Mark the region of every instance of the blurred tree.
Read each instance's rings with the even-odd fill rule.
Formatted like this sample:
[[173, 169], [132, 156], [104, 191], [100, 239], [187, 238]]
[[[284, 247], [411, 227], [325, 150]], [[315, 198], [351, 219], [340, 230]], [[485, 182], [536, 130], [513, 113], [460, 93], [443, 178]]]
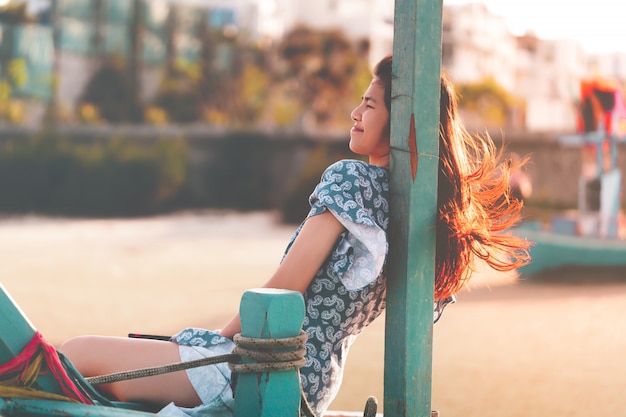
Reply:
[[[224, 123], [237, 118], [236, 109], [236, 82], [241, 69], [239, 68], [237, 55], [241, 50], [236, 45], [236, 33], [225, 32], [216, 28], [209, 28], [206, 20], [200, 27], [200, 32], [202, 43], [200, 68], [201, 72], [198, 88], [204, 110], [208, 116], [210, 123]], [[219, 117], [213, 117], [220, 114], [222, 121], [218, 122]]]
[[[168, 8], [165, 33], [165, 60], [162, 70], [162, 76], [157, 94], [150, 103], [146, 103], [151, 122], [166, 123], [189, 123], [201, 120], [202, 114], [202, 92], [201, 84], [203, 76], [202, 53], [199, 61], [192, 61], [184, 57], [180, 50], [180, 42], [176, 41], [182, 29], [180, 24], [182, 9], [171, 4]], [[196, 35], [201, 41], [203, 35], [201, 27]], [[136, 42], [140, 43], [141, 28], [138, 30]], [[135, 17], [138, 24], [142, 19]], [[136, 48], [138, 54], [140, 48]]]
[[196, 66], [192, 67], [180, 65], [170, 69], [168, 76], [163, 80], [159, 92], [152, 103], [165, 111], [170, 121], [177, 123], [190, 123], [200, 120], [202, 115], [201, 108], [201, 97], [197, 89], [197, 82], [191, 74], [196, 70]]
[[255, 62], [248, 62], [244, 64], [241, 76], [241, 91], [240, 95], [241, 99], [242, 114], [243, 122], [252, 123], [256, 122], [263, 113], [269, 90], [270, 80], [269, 75], [262, 66]]
[[133, 0], [132, 11], [132, 18], [131, 18], [129, 34], [130, 38], [130, 50], [128, 62], [128, 70], [129, 86], [132, 90], [132, 96], [139, 97], [140, 93], [139, 92], [141, 84], [141, 63], [143, 24], [144, 20], [143, 11], [143, 5], [141, 0]]
[[[19, 122], [23, 119], [23, 112], [22, 103], [12, 99], [12, 95], [15, 88], [23, 86], [27, 79], [28, 75], [28, 71], [26, 63], [23, 58], [14, 58], [9, 54], [5, 53], [0, 58], [0, 120], [7, 121], [14, 123]], [[13, 26], [33, 22], [32, 17], [28, 15], [25, 2], [19, 3], [8, 2], [10, 3], [0, 7], [0, 25]], [[3, 31], [3, 43], [10, 45], [8, 50], [12, 50], [13, 36], [13, 29]]]
[[173, 7], [169, 7], [168, 9], [166, 25], [165, 50], [165, 65], [166, 77], [168, 77], [175, 72], [175, 61], [176, 51], [174, 39], [176, 28], [177, 12], [177, 8]]
[[297, 26], [286, 34], [282, 42], [279, 46], [281, 56], [286, 62], [292, 75], [299, 75], [312, 72], [319, 67], [319, 63], [315, 62], [318, 57], [319, 51], [321, 48], [321, 37], [316, 34], [311, 28], [304, 26]]
[[96, 107], [101, 118], [111, 123], [130, 122], [142, 122], [143, 114], [135, 89], [131, 88], [128, 74], [123, 65], [121, 59], [109, 58], [104, 62], [102, 66], [94, 75], [88, 83], [80, 100], [80, 104], [90, 104]]
[[459, 97], [459, 107], [464, 110], [475, 114], [483, 120], [486, 124], [491, 125], [503, 126], [507, 123], [509, 115], [516, 101], [515, 97], [512, 95], [492, 78], [487, 78], [474, 83], [459, 84], [457, 89]]
[[210, 123], [215, 123], [235, 125], [249, 125], [258, 122], [267, 108], [268, 92], [272, 83], [272, 76], [268, 64], [267, 51], [257, 44], [250, 41], [231, 27], [226, 26], [221, 28], [210, 28], [206, 27], [203, 36], [203, 45], [201, 65], [202, 76], [199, 83], [198, 90], [201, 94], [202, 101], [206, 117]]
[[36, 20], [28, 14], [26, 4], [25, 2], [16, 3], [14, 2], [10, 2], [5, 5], [0, 7], [0, 24], [15, 24], [32, 23]]
[[355, 88], [355, 78], [367, 64], [361, 57], [362, 43], [354, 45], [340, 30], [316, 31], [305, 26], [299, 26], [288, 32], [279, 46], [279, 54], [286, 64], [286, 70], [283, 80], [297, 89], [295, 93], [300, 99], [302, 107], [302, 118], [311, 117], [317, 126], [335, 125], [345, 118], [345, 111], [355, 104], [352, 92]]

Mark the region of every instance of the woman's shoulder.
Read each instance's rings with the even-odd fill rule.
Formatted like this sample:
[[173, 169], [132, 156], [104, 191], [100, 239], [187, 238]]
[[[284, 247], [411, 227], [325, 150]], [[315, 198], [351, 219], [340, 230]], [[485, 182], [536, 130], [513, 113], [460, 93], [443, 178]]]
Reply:
[[311, 195], [309, 201], [312, 206], [318, 205], [329, 206], [340, 201], [344, 212], [350, 207], [357, 209], [387, 209], [387, 200], [389, 188], [388, 176], [386, 168], [369, 164], [359, 160], [346, 159], [336, 162], [326, 169], [319, 184]]

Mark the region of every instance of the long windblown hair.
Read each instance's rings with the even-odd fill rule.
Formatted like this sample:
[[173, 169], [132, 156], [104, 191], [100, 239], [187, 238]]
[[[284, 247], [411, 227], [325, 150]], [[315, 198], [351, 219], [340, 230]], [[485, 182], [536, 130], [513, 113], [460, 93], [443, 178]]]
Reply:
[[[435, 300], [445, 298], [459, 291], [471, 276], [477, 258], [499, 271], [510, 271], [528, 263], [530, 259], [528, 251], [529, 242], [516, 236], [503, 233], [520, 220], [520, 213], [523, 203], [510, 195], [509, 179], [511, 170], [521, 168], [511, 164], [510, 160], [504, 160], [502, 152], [497, 150], [495, 145], [488, 135], [481, 136], [469, 134], [462, 125], [457, 112], [457, 100], [452, 85], [443, 73], [441, 79], [438, 186], [437, 203], [438, 210], [436, 234], [435, 285]], [[392, 58], [389, 56], [380, 61], [374, 70], [374, 75], [380, 79], [385, 88], [385, 104], [390, 111], [391, 105]]]

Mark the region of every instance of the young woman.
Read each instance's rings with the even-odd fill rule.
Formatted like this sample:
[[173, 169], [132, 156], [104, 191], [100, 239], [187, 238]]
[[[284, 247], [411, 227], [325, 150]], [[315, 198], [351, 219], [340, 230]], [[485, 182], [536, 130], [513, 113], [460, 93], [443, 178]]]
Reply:
[[[386, 231], [388, 224], [388, 170], [390, 147], [390, 120], [392, 65], [391, 57], [386, 57], [375, 67], [373, 80], [351, 115], [354, 124], [350, 132], [350, 149], [357, 154], [366, 156], [368, 161], [342, 160], [327, 168], [310, 198], [311, 210], [290, 241], [280, 267], [263, 286], [301, 291], [305, 300], [305, 316], [303, 328], [308, 334], [306, 363], [300, 371], [302, 388], [315, 414], [322, 415], [338, 391], [348, 350], [355, 337], [385, 309], [385, 277], [383, 272], [387, 251]], [[456, 102], [450, 85], [443, 76], [441, 82], [440, 152], [435, 297], [435, 317], [439, 316], [444, 306], [470, 277], [475, 259], [480, 258], [498, 270], [512, 270], [527, 261], [526, 242], [517, 238], [498, 234], [517, 221], [521, 203], [508, 197], [508, 164], [500, 163], [493, 144], [488, 138], [472, 137], [465, 132], [457, 117]], [[149, 340], [88, 336], [71, 339], [60, 349], [84, 376], [92, 376], [228, 353], [234, 348], [232, 337], [241, 330], [239, 317], [235, 316], [219, 331], [191, 328], [181, 331], [168, 342]], [[163, 407], [161, 415], [228, 416], [232, 414], [231, 374], [226, 365], [221, 364], [158, 376], [109, 384], [101, 387], [106, 394], [123, 401], [149, 402]]]

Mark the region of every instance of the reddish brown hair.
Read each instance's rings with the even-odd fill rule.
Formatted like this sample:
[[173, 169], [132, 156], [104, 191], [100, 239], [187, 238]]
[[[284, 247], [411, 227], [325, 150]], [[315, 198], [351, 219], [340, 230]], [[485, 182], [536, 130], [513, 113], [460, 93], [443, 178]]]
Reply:
[[[470, 135], [462, 125], [457, 112], [457, 99], [451, 84], [443, 73], [441, 79], [438, 190], [437, 202], [438, 214], [436, 238], [435, 299], [445, 298], [459, 291], [471, 276], [477, 257], [498, 271], [510, 271], [529, 262], [529, 242], [516, 236], [502, 233], [519, 221], [522, 201], [510, 197], [509, 180], [510, 171], [519, 167], [512, 167], [510, 161], [505, 161], [489, 136]], [[389, 56], [380, 61], [374, 69], [374, 75], [380, 79], [385, 89], [385, 105], [391, 110], [392, 58]]]

